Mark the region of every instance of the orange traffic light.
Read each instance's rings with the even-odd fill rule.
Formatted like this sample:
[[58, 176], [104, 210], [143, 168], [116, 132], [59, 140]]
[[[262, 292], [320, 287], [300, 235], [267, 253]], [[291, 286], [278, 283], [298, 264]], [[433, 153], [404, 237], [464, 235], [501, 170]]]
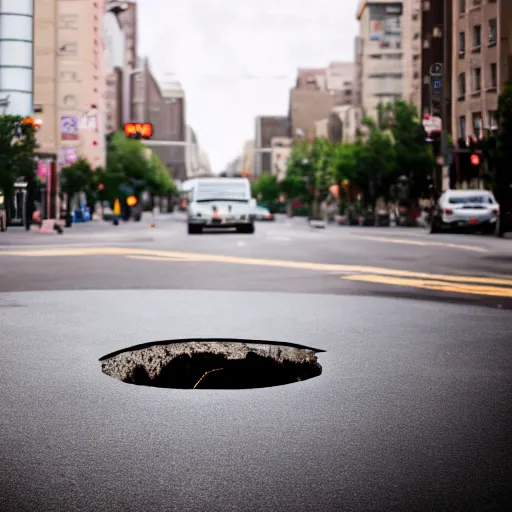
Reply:
[[147, 139], [151, 138], [153, 134], [153, 125], [150, 123], [126, 123], [124, 126], [124, 132], [126, 136], [132, 138], [139, 137]]
[[25, 117], [21, 122], [21, 124], [28, 125], [32, 125], [36, 130], [41, 127], [43, 123], [41, 119], [34, 118], [30, 117]]
[[475, 153], [471, 155], [470, 160], [470, 161], [473, 166], [477, 166], [480, 165], [481, 160], [478, 154]]
[[126, 201], [128, 206], [131, 207], [135, 206], [137, 203], [137, 198], [134, 196], [128, 196]]

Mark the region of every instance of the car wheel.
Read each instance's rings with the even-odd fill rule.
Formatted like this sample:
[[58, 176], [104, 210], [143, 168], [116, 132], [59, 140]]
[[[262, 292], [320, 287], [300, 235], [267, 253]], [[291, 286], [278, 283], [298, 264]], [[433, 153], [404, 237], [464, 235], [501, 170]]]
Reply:
[[247, 234], [253, 234], [255, 231], [255, 226], [253, 222], [252, 224], [237, 226], [236, 230], [238, 231], [236, 232]]
[[195, 234], [201, 234], [202, 232], [202, 227], [198, 225], [192, 224], [188, 224], [188, 234], [192, 235]]

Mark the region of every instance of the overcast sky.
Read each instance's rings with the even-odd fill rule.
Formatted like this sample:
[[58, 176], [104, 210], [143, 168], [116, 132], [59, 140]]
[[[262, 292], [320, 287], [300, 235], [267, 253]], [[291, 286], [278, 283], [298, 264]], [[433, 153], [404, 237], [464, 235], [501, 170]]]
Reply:
[[358, 29], [355, 14], [359, 0], [138, 0], [139, 24], [139, 52], [149, 57], [154, 74], [159, 81], [166, 73], [174, 73], [185, 89], [187, 101], [187, 121], [196, 131], [201, 145], [208, 153], [214, 171], [220, 171], [226, 163], [242, 152], [244, 141], [254, 137], [254, 118], [258, 115], [285, 115], [288, 110], [289, 89], [294, 85], [297, 67], [323, 67], [333, 60], [352, 61], [354, 57], [354, 38]]

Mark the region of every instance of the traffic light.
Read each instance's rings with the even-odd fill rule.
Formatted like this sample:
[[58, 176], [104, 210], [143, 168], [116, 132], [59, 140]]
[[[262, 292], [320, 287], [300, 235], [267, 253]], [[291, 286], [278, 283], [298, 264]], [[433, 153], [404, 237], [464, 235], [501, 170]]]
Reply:
[[126, 123], [124, 126], [124, 131], [125, 135], [129, 138], [142, 139], [150, 139], [153, 134], [153, 125], [150, 123]]

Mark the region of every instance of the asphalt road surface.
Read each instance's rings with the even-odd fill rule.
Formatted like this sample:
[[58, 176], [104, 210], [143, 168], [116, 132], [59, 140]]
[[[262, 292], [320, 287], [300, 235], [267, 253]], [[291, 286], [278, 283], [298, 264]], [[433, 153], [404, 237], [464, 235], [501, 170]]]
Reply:
[[512, 308], [512, 241], [488, 236], [454, 235], [429, 235], [422, 230], [399, 228], [343, 228], [332, 225], [325, 229], [312, 228], [302, 219], [281, 219], [273, 223], [258, 223], [256, 235], [211, 232], [196, 236], [187, 235], [183, 214], [157, 218], [156, 228], [150, 227], [149, 221], [115, 227], [109, 224], [75, 226], [63, 235], [16, 232], [7, 233], [0, 238], [0, 291], [22, 291], [88, 289], [175, 289], [276, 291], [298, 293], [377, 295], [460, 302], [507, 309]]
[[[509, 510], [512, 502], [512, 262], [512, 241], [487, 236], [429, 235], [418, 229], [329, 227], [315, 230], [299, 219], [257, 224], [256, 235], [220, 234], [188, 235], [182, 214], [158, 217], [154, 228], [147, 221], [115, 227], [109, 224], [75, 226], [61, 235], [12, 231], [0, 235], [0, 511], [261, 511], [466, 511]], [[315, 348], [323, 374], [310, 380], [272, 388], [229, 390], [179, 390], [130, 385], [101, 373], [100, 357], [143, 343], [187, 338], [267, 340]]]

